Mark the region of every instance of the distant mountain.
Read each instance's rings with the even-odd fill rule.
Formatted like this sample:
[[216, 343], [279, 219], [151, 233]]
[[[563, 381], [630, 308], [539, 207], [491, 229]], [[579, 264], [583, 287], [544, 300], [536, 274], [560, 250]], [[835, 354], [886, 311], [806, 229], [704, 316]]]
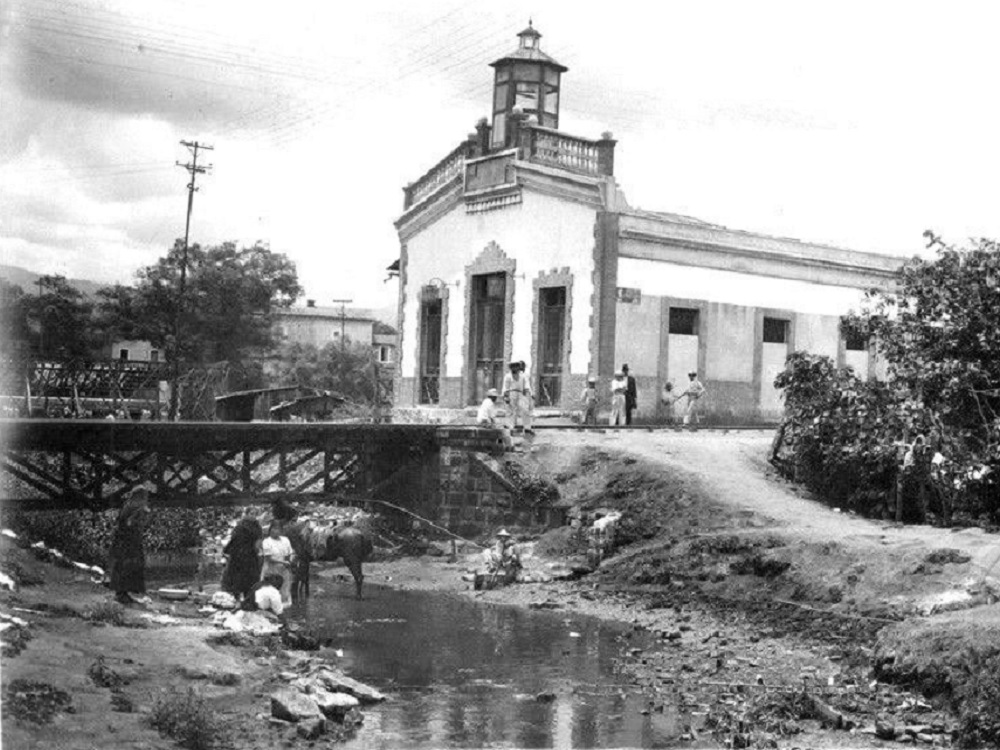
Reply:
[[[37, 281], [42, 274], [37, 273], [20, 267], [0, 264], [0, 277], [9, 282], [20, 286], [25, 293], [37, 292]], [[88, 297], [95, 297], [98, 289], [108, 285], [90, 280], [82, 279], [66, 279], [69, 284]]]

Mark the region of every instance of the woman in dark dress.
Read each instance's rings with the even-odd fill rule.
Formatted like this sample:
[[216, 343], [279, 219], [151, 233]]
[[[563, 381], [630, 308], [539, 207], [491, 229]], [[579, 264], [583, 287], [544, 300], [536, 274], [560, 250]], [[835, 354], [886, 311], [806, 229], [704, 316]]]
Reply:
[[223, 552], [228, 558], [222, 581], [221, 588], [239, 599], [243, 599], [249, 596], [260, 579], [261, 573], [260, 543], [263, 538], [263, 531], [259, 522], [251, 517], [246, 517], [239, 522]]
[[148, 490], [139, 487], [130, 494], [119, 513], [109, 553], [110, 588], [115, 592], [117, 601], [124, 604], [134, 602], [129, 593], [145, 594], [145, 561], [143, 539], [145, 520], [150, 511]]

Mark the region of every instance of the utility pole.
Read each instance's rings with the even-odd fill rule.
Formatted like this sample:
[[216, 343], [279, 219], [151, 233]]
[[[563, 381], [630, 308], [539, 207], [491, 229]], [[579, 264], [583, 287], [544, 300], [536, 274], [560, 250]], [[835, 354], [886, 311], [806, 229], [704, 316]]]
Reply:
[[353, 302], [353, 299], [333, 299], [332, 302], [341, 305], [341, 344], [342, 356], [346, 350], [346, 333], [345, 335], [346, 328], [345, 324], [346, 318], [346, 304]]
[[181, 142], [192, 153], [192, 160], [185, 164], [176, 161], [176, 166], [180, 166], [189, 172], [191, 179], [187, 186], [188, 196], [184, 241], [182, 255], [178, 293], [173, 324], [174, 346], [174, 381], [171, 389], [170, 420], [176, 420], [178, 403], [178, 385], [180, 338], [180, 325], [185, 299], [189, 243], [189, 236], [194, 194], [198, 189], [196, 185], [197, 174], [206, 174], [213, 165], [198, 166], [199, 150], [215, 150], [212, 146], [194, 141], [181, 141]]

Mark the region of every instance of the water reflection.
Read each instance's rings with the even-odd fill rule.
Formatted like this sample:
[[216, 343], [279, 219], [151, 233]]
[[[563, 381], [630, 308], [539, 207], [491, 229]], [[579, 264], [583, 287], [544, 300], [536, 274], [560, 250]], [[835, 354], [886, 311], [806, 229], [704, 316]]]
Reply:
[[681, 731], [681, 718], [668, 707], [665, 713], [642, 714], [648, 697], [631, 690], [615, 672], [615, 661], [621, 654], [623, 630], [597, 620], [477, 603], [454, 596], [371, 587], [368, 598], [359, 602], [349, 596], [349, 586], [334, 586], [294, 610], [296, 616], [307, 620], [345, 654], [338, 660], [330, 650], [321, 655], [338, 663], [350, 676], [389, 692], [391, 701], [367, 710], [364, 728], [346, 748], [504, 747], [662, 747], [674, 744]]

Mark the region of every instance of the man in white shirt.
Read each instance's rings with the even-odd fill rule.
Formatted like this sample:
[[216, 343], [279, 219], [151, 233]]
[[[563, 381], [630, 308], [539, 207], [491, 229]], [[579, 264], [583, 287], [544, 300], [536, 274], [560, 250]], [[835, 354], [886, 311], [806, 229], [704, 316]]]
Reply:
[[499, 396], [498, 392], [495, 388], [491, 388], [487, 392], [486, 396], [480, 406], [477, 415], [477, 423], [481, 426], [486, 426], [491, 427], [496, 425], [496, 419], [497, 411], [496, 402]]
[[623, 371], [616, 371], [610, 387], [612, 396], [611, 405], [611, 410], [609, 421], [609, 426], [625, 425], [625, 417], [627, 383]]
[[293, 555], [293, 549], [287, 536], [282, 535], [282, 526], [276, 522], [271, 524], [268, 537], [262, 541], [262, 562], [261, 581], [269, 575], [279, 575], [282, 579], [281, 593], [283, 601], [291, 601], [285, 582], [291, 582], [291, 570], [290, 565]]
[[505, 403], [509, 406], [509, 417], [511, 433], [515, 432], [519, 419], [526, 435], [533, 435], [531, 409], [531, 390], [524, 373], [525, 367], [524, 362], [511, 362], [509, 366], [510, 371], [504, 376], [503, 385], [503, 395]]
[[697, 372], [692, 371], [689, 374], [690, 381], [687, 388], [683, 393], [676, 397], [675, 401], [685, 397], [687, 400], [683, 418], [683, 424], [687, 425], [693, 421], [697, 422], [697, 415], [699, 408], [699, 401], [704, 395], [706, 390], [704, 386], [698, 379]]

